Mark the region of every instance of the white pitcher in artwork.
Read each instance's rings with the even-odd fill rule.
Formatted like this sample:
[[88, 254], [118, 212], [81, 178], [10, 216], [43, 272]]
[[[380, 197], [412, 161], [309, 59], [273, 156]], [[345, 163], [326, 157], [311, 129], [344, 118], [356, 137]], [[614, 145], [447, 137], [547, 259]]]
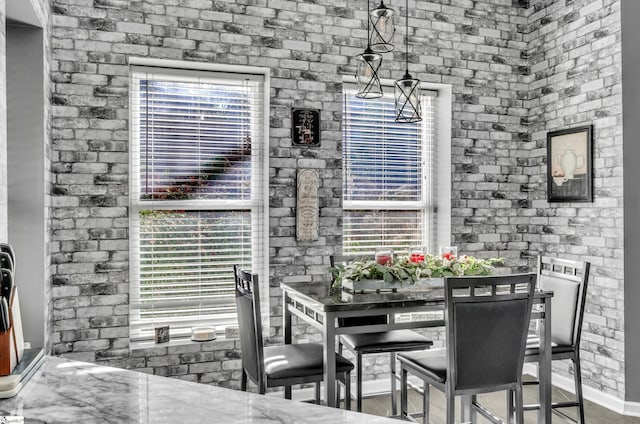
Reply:
[[574, 178], [575, 170], [584, 166], [584, 157], [575, 153], [572, 149], [566, 149], [563, 155], [556, 154], [556, 159], [559, 163], [561, 167], [564, 174], [564, 181]]

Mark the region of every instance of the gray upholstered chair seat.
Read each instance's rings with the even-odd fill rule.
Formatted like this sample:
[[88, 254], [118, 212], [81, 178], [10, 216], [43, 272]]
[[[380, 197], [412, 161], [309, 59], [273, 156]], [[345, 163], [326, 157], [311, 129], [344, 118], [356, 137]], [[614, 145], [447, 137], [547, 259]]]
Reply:
[[372, 353], [378, 352], [379, 353], [408, 350], [424, 349], [433, 344], [432, 341], [414, 331], [408, 330], [395, 330], [390, 331], [360, 334], [350, 334], [342, 336], [342, 343], [351, 350]]
[[446, 369], [447, 365], [446, 348], [438, 348], [424, 351], [403, 353], [397, 356], [402, 360], [421, 368], [421, 371], [428, 377], [438, 382], [445, 383], [447, 374]]
[[[321, 344], [313, 343], [307, 343], [303, 344], [294, 344], [264, 347], [264, 354], [265, 372], [268, 378], [273, 379], [282, 379], [318, 375], [323, 374], [323, 348]], [[355, 368], [353, 364], [341, 355], [336, 354], [336, 373], [342, 373], [349, 372]]]
[[[538, 355], [540, 350], [540, 341], [539, 337], [529, 337], [527, 340], [527, 344], [525, 352], [525, 356]], [[559, 345], [552, 341], [552, 354], [569, 353], [574, 351], [573, 347], [569, 345]]]

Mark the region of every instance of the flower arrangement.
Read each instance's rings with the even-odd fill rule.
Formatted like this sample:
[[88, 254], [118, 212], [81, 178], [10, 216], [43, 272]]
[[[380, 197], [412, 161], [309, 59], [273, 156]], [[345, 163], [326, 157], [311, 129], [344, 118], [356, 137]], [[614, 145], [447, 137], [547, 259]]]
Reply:
[[334, 286], [339, 286], [345, 278], [353, 281], [381, 279], [388, 283], [392, 283], [396, 281], [413, 283], [422, 278], [430, 278], [467, 275], [472, 276], [491, 275], [494, 269], [494, 265], [503, 263], [503, 258], [494, 258], [482, 259], [467, 255], [457, 256], [450, 253], [445, 253], [438, 256], [427, 254], [422, 255], [400, 256], [391, 263], [381, 264], [373, 260], [362, 260], [354, 261], [346, 265], [339, 265], [331, 269], [334, 279]]

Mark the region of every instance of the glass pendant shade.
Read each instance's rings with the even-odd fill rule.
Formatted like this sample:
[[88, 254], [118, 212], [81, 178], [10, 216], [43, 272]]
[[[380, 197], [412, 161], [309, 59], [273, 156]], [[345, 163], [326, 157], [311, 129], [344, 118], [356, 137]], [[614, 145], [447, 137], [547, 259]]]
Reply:
[[395, 89], [395, 98], [396, 122], [408, 123], [421, 121], [420, 96], [420, 81], [411, 77], [411, 76], [407, 71], [402, 79], [395, 81], [394, 85]]
[[371, 11], [369, 18], [372, 24], [372, 30], [369, 36], [371, 49], [375, 52], [383, 53], [392, 51], [394, 48], [392, 41], [395, 31], [393, 19], [395, 12], [393, 9], [389, 8], [381, 1], [379, 6]]
[[355, 58], [358, 60], [356, 73], [357, 87], [358, 91], [356, 97], [368, 99], [381, 97], [383, 94], [378, 74], [378, 71], [382, 62], [382, 55], [374, 52], [369, 47], [361, 54]]

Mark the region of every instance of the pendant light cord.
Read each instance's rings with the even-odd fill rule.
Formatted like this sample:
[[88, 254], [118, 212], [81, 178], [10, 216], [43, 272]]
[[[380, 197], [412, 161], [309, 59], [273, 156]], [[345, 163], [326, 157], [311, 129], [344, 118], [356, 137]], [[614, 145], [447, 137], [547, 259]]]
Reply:
[[405, 56], [406, 72], [407, 76], [409, 74], [408, 69], [408, 0], [406, 0], [405, 5], [405, 12], [406, 16], [405, 23]]
[[367, 49], [371, 48], [370, 47], [370, 14], [369, 16], [370, 8], [370, 0], [367, 0], [367, 8], [366, 12], [367, 26]]

